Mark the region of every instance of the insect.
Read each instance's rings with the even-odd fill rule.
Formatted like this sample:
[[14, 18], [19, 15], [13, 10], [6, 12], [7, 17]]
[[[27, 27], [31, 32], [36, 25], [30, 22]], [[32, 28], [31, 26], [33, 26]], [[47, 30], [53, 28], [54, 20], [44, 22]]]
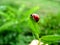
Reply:
[[39, 20], [39, 15], [37, 14], [31, 14], [31, 16], [37, 23]]

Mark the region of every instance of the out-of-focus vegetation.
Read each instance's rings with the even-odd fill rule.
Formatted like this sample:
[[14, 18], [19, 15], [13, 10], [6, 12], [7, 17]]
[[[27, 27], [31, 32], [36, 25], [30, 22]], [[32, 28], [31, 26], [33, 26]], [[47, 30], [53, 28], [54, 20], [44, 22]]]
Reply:
[[[33, 34], [38, 38], [40, 37], [40, 38], [43, 42], [48, 43], [51, 45], [54, 44], [54, 45], [60, 43], [60, 1], [58, 0], [28, 0], [30, 1], [26, 0], [16, 0], [18, 1], [14, 0], [0, 0], [0, 45], [27, 45], [34, 39]], [[37, 23], [32, 20], [30, 20], [30, 16], [32, 13], [36, 13], [39, 14], [40, 18], [39, 22]]]

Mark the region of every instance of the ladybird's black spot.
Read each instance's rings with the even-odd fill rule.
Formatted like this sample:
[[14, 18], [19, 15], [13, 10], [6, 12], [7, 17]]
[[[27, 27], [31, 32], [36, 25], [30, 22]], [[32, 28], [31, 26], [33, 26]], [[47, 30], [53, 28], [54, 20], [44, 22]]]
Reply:
[[32, 17], [32, 14], [29, 16]]
[[33, 19], [32, 13], [30, 16], [31, 19]]
[[31, 15], [32, 17], [32, 14]]
[[36, 20], [37, 23], [39, 20]]

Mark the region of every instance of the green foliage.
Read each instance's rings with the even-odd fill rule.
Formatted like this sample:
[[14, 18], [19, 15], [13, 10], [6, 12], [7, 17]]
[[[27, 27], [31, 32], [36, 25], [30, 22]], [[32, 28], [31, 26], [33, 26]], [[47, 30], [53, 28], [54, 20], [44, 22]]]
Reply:
[[45, 33], [49, 35], [50, 34], [60, 34], [60, 30], [59, 32], [60, 28], [60, 21], [59, 20], [60, 16], [59, 11], [57, 14], [49, 13], [42, 19], [41, 18], [40, 25], [42, 27], [40, 27], [42, 31], [43, 31], [47, 32]]
[[[54, 43], [55, 45], [55, 43], [60, 41], [60, 4], [59, 6], [60, 2], [59, 4], [60, 1], [56, 0], [37, 0], [39, 1], [35, 0], [37, 1], [31, 0], [31, 4], [29, 6], [29, 1], [27, 0], [27, 4], [25, 5], [24, 6], [25, 2], [24, 4], [19, 4], [22, 2], [19, 1], [15, 2], [17, 1], [15, 0], [13, 1], [9, 0], [12, 2], [6, 1], [8, 2], [4, 2], [5, 1], [1, 0], [1, 1], [0, 5], [1, 3], [0, 8], [0, 45], [22, 45], [20, 44], [24, 45], [28, 45], [29, 42], [30, 44], [30, 40], [31, 42], [34, 38], [33, 39], [32, 35], [36, 36], [34, 37], [39, 40], [39, 35], [40, 37], [40, 39], [45, 43], [50, 43], [48, 44]], [[40, 19], [39, 22], [36, 23], [30, 16], [32, 13], [36, 13], [40, 15]], [[39, 6], [34, 6], [34, 5], [38, 5]], [[16, 5], [17, 2], [19, 3], [17, 4]], [[4, 5], [1, 4], [3, 3]], [[40, 5], [40, 10], [39, 8]], [[25, 1], [21, 1], [23, 2]]]
[[46, 35], [48, 36], [43, 36], [42, 35], [41, 40], [46, 43], [50, 43], [50, 44], [55, 42], [56, 43], [60, 41], [60, 35]]
[[[0, 38], [3, 42], [0, 43], [2, 45], [19, 45], [17, 43], [19, 42], [20, 44], [22, 40], [20, 41], [19, 38], [21, 39], [22, 36], [24, 37], [26, 36], [23, 36], [22, 32], [23, 34], [23, 32], [22, 28], [21, 30], [22, 26], [24, 26], [23, 29], [26, 30], [25, 27], [26, 26], [27, 28], [28, 24], [25, 23], [28, 23], [29, 19], [31, 14], [38, 10], [39, 7], [36, 7], [28, 8], [24, 5], [21, 5], [16, 8], [12, 7], [13, 6], [3, 5], [5, 6], [0, 6], [1, 8], [0, 13], [1, 19], [0, 17], [1, 22], [0, 20], [1, 26], [0, 24], [0, 29], [1, 35], [0, 33], [1, 37], [0, 35], [1, 38]], [[23, 40], [24, 41], [25, 39], [25, 42], [28, 38], [24, 39]], [[22, 34], [21, 38], [19, 35], [20, 35], [21, 34]], [[22, 42], [23, 45], [24, 42]], [[26, 24], [25, 26], [23, 25]], [[12, 32], [12, 33], [11, 34], [11, 32]], [[6, 33], [6, 34], [5, 35], [5, 33]], [[29, 39], [30, 39], [30, 38], [29, 37]], [[6, 43], [5, 44], [5, 42], [6, 42]], [[27, 42], [26, 41], [26, 43], [27, 43]]]

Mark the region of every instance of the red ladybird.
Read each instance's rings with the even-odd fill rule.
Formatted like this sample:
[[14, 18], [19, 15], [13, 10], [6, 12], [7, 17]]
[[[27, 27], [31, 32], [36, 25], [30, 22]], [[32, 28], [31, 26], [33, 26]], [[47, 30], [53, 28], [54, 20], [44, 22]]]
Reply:
[[33, 19], [37, 22], [39, 21], [39, 15], [37, 14], [33, 14], [31, 15]]

